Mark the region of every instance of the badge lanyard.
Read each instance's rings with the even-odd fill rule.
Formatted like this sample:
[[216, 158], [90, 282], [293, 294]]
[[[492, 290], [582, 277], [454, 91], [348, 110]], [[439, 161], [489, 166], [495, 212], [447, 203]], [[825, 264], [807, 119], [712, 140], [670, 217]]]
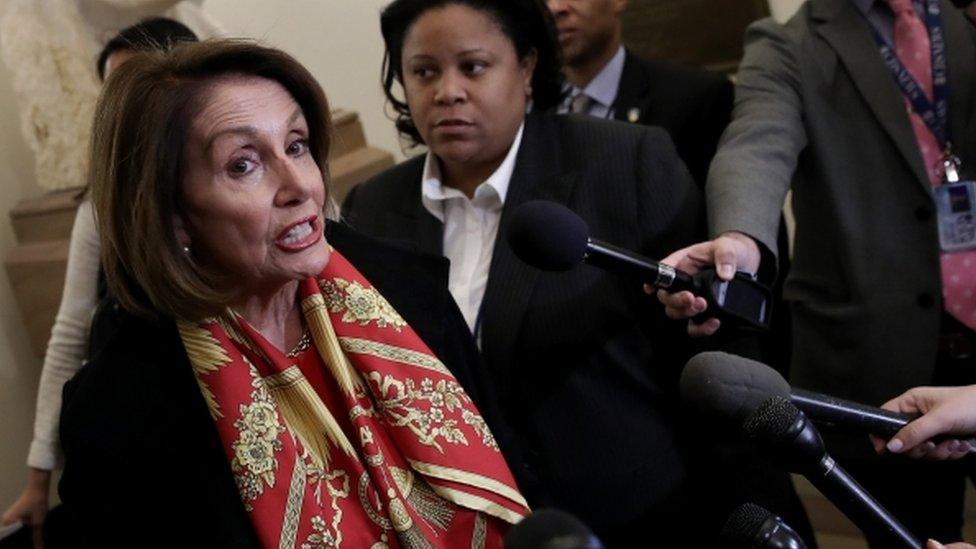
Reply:
[[875, 26], [869, 20], [869, 26], [878, 45], [885, 63], [893, 75], [897, 84], [911, 105], [913, 111], [919, 115], [944, 151], [947, 177], [953, 176], [958, 182], [957, 166], [959, 161], [951, 153], [948, 110], [949, 97], [948, 82], [948, 69], [943, 21], [939, 0], [924, 0], [925, 22], [930, 37], [933, 87], [933, 98], [929, 100], [922, 88], [897, 56], [895, 48], [886, 40]]

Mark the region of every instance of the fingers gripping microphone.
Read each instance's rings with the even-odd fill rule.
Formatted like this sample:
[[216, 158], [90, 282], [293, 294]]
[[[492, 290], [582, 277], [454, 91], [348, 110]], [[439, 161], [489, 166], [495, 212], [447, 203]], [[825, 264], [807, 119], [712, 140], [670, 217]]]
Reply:
[[764, 364], [737, 356], [719, 352], [710, 352], [697, 355], [690, 360], [682, 372], [680, 388], [683, 400], [702, 409], [741, 421], [771, 395], [787, 398], [816, 422], [872, 434], [889, 438], [910, 422], [914, 417], [800, 389], [793, 389], [779, 373]]
[[806, 549], [806, 545], [800, 536], [779, 517], [758, 505], [750, 503], [746, 503], [737, 508], [728, 518], [720, 534], [720, 538], [723, 542], [723, 547], [730, 549]]
[[692, 275], [622, 248], [591, 238], [585, 221], [563, 205], [546, 201], [530, 201], [517, 208], [507, 225], [508, 241], [514, 253], [525, 263], [546, 271], [566, 271], [583, 262], [617, 274], [637, 279], [670, 292], [688, 291], [707, 300], [709, 316], [717, 316], [721, 320], [759, 329], [767, 329], [769, 325], [771, 296], [770, 290], [745, 273], [739, 273], [730, 281], [721, 281], [713, 269], [706, 269]]
[[883, 540], [885, 547], [923, 548], [923, 544], [869, 494], [827, 454], [819, 432], [800, 410], [785, 398], [775, 396], [770, 398], [745, 420], [743, 428], [747, 434], [780, 456], [794, 472], [802, 474], [871, 539]]
[[541, 509], [534, 512], [510, 529], [503, 539], [503, 549], [604, 549], [602, 542], [578, 519], [567, 513], [553, 509]]

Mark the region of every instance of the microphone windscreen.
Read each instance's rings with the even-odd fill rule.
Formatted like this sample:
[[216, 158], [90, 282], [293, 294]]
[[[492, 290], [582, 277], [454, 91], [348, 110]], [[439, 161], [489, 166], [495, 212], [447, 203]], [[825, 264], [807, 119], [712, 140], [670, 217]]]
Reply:
[[555, 509], [538, 509], [511, 528], [504, 538], [503, 543], [504, 549], [603, 549], [603, 545], [594, 535], [580, 520], [569, 514]]
[[523, 262], [543, 270], [556, 271], [568, 270], [581, 262], [585, 256], [589, 230], [585, 221], [569, 209], [554, 202], [538, 200], [524, 203], [514, 211], [507, 227], [508, 241], [513, 251]]
[[749, 549], [755, 547], [756, 539], [765, 523], [773, 514], [761, 506], [750, 503], [745, 503], [737, 508], [728, 518], [720, 533], [720, 538], [723, 542], [723, 546], [732, 549]]
[[726, 418], [738, 426], [771, 396], [790, 397], [791, 387], [780, 374], [764, 364], [738, 356], [720, 352], [705, 352], [692, 357], [683, 369], [680, 381], [680, 394], [684, 403], [700, 411]]
[[786, 398], [776, 396], [770, 398], [761, 404], [752, 415], [747, 418], [743, 425], [743, 429], [747, 435], [753, 438], [770, 441], [786, 440], [795, 437], [796, 433], [790, 433], [791, 429], [803, 413]]

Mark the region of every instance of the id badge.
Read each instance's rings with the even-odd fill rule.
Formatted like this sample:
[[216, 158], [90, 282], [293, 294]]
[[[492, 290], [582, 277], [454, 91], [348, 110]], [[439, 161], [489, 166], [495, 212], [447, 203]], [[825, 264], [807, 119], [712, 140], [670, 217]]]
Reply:
[[934, 189], [938, 216], [940, 245], [943, 252], [953, 252], [976, 249], [976, 181], [962, 181], [960, 182], [947, 182]]

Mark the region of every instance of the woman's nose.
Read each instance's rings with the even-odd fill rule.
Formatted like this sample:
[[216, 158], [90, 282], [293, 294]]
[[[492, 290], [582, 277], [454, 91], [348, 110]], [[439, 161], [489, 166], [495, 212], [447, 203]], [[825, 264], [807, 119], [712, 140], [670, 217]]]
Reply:
[[279, 161], [279, 186], [276, 201], [279, 206], [290, 206], [300, 204], [309, 198], [312, 188], [315, 183], [314, 178], [309, 175], [308, 170], [302, 170], [295, 158], [287, 157]]
[[466, 93], [463, 77], [455, 71], [445, 71], [437, 83], [437, 88], [435, 97], [435, 101], [440, 104], [452, 104], [462, 102], [466, 99]]

